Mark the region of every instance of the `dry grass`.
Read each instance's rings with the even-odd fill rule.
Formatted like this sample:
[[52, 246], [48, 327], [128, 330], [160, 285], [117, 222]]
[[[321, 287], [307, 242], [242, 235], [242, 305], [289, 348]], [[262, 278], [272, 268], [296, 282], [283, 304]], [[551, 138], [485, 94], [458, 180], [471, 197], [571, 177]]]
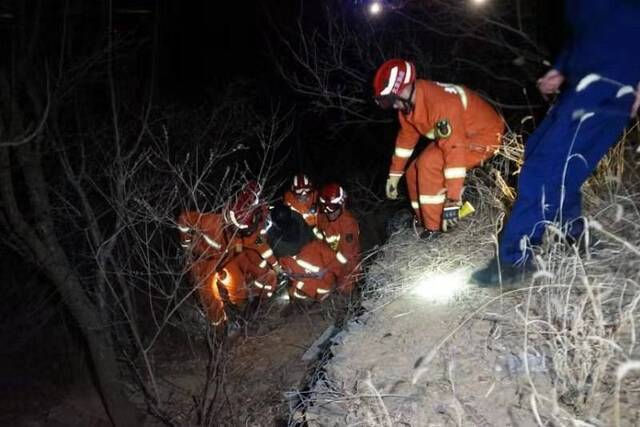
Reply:
[[[493, 323], [493, 336], [486, 341], [498, 341], [523, 362], [521, 384], [532, 420], [541, 425], [603, 426], [608, 425], [638, 425], [640, 421], [640, 350], [637, 342], [640, 296], [640, 176], [635, 173], [634, 153], [622, 142], [601, 163], [596, 173], [583, 190], [588, 226], [586, 238], [594, 244], [584, 255], [564, 240], [560, 231], [551, 224], [543, 245], [534, 249], [538, 271], [527, 279], [519, 289], [487, 296], [479, 303], [477, 293], [468, 294], [455, 303], [467, 305], [469, 314], [428, 354], [422, 355], [414, 380], [436, 359], [447, 358], [446, 347], [473, 322], [488, 321]], [[363, 295], [364, 305], [373, 315], [428, 275], [444, 274], [469, 265], [478, 265], [493, 255], [505, 210], [514, 201], [509, 176], [517, 172], [522, 149], [519, 137], [511, 136], [500, 159], [475, 172], [468, 192], [479, 213], [465, 221], [457, 231], [440, 240], [426, 243], [414, 240], [406, 230], [396, 233], [368, 267]], [[391, 425], [393, 416], [371, 380], [356, 390], [346, 389], [319, 369], [313, 382], [318, 385], [299, 399], [299, 409], [338, 401], [352, 408], [350, 413], [359, 415], [351, 425]], [[532, 362], [543, 363], [547, 387], [540, 387]], [[451, 418], [454, 425], [463, 425], [469, 411], [453, 409]], [[625, 136], [625, 140], [637, 138], [637, 124]], [[453, 402], [457, 398], [452, 385]]]

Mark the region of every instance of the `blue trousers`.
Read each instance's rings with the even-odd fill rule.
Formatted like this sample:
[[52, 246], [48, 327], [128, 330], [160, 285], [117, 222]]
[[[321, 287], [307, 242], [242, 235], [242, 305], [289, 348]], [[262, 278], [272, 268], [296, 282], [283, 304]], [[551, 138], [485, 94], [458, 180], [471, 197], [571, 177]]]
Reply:
[[581, 186], [593, 172], [599, 161], [617, 141], [628, 122], [634, 94], [619, 95], [620, 87], [608, 82], [598, 81], [579, 92], [574, 88], [567, 89], [525, 144], [524, 162], [519, 178], [517, 199], [500, 238], [499, 255], [502, 263], [518, 264], [530, 260], [531, 254], [529, 245], [537, 245], [541, 243], [546, 224], [554, 222], [562, 227], [563, 231], [574, 237], [579, 237], [583, 230], [581, 215]]

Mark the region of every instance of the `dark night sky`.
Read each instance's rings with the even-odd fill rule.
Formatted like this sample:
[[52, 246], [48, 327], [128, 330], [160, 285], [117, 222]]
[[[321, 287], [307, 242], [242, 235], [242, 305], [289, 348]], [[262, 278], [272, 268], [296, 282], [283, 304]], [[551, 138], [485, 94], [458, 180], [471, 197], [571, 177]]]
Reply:
[[[191, 96], [197, 96], [207, 86], [218, 87], [238, 78], [250, 78], [259, 80], [260, 85], [269, 85], [269, 81], [275, 79], [274, 70], [268, 57], [268, 47], [263, 33], [268, 30], [269, 22], [262, 2], [257, 0], [221, 3], [208, 0], [192, 0], [187, 3], [173, 0], [164, 0], [160, 11], [161, 19], [161, 46], [160, 50], [161, 76], [161, 87], [175, 94], [175, 89]], [[278, 15], [275, 19], [292, 22], [295, 12], [294, 2], [287, 1], [277, 7]], [[291, 7], [286, 7], [285, 3], [291, 3]]]

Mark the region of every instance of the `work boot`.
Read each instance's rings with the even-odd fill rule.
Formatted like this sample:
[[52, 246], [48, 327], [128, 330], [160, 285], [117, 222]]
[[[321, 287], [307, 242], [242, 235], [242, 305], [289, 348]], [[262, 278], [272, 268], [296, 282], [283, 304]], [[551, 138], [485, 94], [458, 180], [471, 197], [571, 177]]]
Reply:
[[429, 240], [437, 238], [442, 234], [440, 231], [436, 231], [425, 229], [419, 234], [419, 238], [422, 240]]
[[471, 277], [470, 282], [476, 284], [482, 288], [494, 288], [502, 286], [507, 286], [512, 287], [522, 281], [523, 278], [526, 273], [532, 270], [529, 266], [522, 267], [514, 266], [510, 264], [501, 263], [498, 269], [498, 260], [494, 257], [485, 268], [475, 271]]
[[566, 241], [569, 246], [577, 248], [577, 252], [581, 258], [591, 253], [595, 250], [601, 249], [603, 245], [601, 244], [602, 242], [591, 235], [588, 241], [584, 234], [577, 238], [568, 235], [566, 238]]

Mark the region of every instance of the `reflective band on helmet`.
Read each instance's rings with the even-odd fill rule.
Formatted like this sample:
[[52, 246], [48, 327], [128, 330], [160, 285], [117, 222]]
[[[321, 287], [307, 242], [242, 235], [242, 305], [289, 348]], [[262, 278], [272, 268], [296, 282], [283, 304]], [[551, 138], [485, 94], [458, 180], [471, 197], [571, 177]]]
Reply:
[[422, 204], [443, 204], [445, 201], [445, 196], [446, 195], [443, 194], [439, 195], [420, 195], [419, 198], [419, 203]]
[[217, 242], [205, 234], [203, 234], [203, 237], [207, 244], [211, 247], [215, 249], [221, 249], [221, 245]]
[[229, 216], [232, 222], [236, 227], [240, 229], [244, 229], [248, 228], [248, 225], [241, 224], [237, 221], [235, 213], [233, 211], [229, 211]]
[[261, 257], [265, 259], [269, 258], [269, 257], [273, 256], [273, 251], [270, 249], [269, 249], [261, 253]]
[[190, 228], [190, 227], [182, 225], [178, 225], [178, 227], [177, 227], [179, 231], [185, 233], [189, 232]]
[[296, 260], [296, 263], [301, 267], [308, 271], [315, 273], [317, 273], [320, 271], [320, 267], [314, 265], [306, 261], [302, 260]]
[[336, 255], [337, 260], [342, 264], [346, 264], [348, 261], [346, 257], [340, 252], [337, 252]]
[[395, 154], [397, 157], [404, 158], [410, 158], [414, 150], [412, 149], [407, 149], [399, 147], [396, 147], [395, 150]]
[[466, 168], [462, 167], [456, 167], [452, 168], [445, 168], [444, 171], [444, 175], [446, 179], [450, 179], [465, 178], [466, 176]]
[[397, 76], [398, 72], [398, 67], [396, 66], [391, 69], [389, 78], [387, 84], [387, 86], [381, 91], [379, 95], [387, 95], [391, 93], [396, 81]]
[[406, 73], [404, 81], [404, 84], [408, 84], [411, 80], [412, 74], [411, 64], [410, 63], [405, 61], [406, 69]]

